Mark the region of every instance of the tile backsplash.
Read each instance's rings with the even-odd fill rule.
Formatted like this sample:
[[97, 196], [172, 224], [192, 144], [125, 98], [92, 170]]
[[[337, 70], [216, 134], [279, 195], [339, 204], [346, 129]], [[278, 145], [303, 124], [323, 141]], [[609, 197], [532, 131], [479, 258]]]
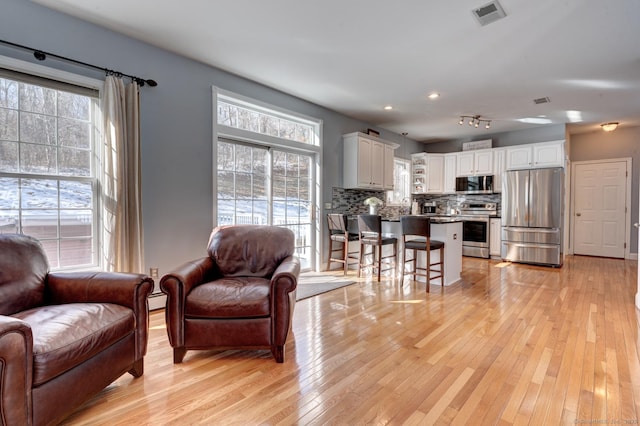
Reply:
[[[384, 205], [378, 212], [384, 217], [397, 217], [404, 214], [409, 214], [412, 201], [415, 200], [422, 205], [426, 202], [435, 202], [438, 204], [449, 205], [453, 207], [465, 201], [472, 202], [493, 202], [497, 203], [497, 208], [499, 213], [501, 206], [501, 194], [446, 194], [442, 195], [420, 194], [413, 194], [410, 201], [408, 199], [406, 205], [401, 206], [395, 205]], [[354, 215], [368, 213], [369, 207], [363, 203], [366, 198], [374, 196], [384, 200], [385, 198], [385, 191], [368, 190], [339, 188], [335, 187], [332, 190], [332, 212]]]

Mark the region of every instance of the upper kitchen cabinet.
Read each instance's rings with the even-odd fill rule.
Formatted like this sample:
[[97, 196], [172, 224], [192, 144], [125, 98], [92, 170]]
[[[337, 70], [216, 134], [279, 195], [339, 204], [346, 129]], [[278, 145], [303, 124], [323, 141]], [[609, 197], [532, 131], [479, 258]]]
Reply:
[[564, 167], [564, 141], [557, 141], [531, 144], [507, 147], [506, 160], [506, 169], [510, 170], [536, 168]]
[[444, 172], [443, 193], [455, 193], [456, 187], [456, 175], [457, 157], [457, 153], [449, 153], [444, 155]]
[[373, 189], [387, 190], [393, 188], [393, 152], [399, 145], [389, 142], [358, 132], [343, 135], [343, 147], [344, 151], [343, 162], [343, 187], [348, 188]]
[[493, 192], [501, 192], [502, 188], [502, 175], [506, 168], [506, 148], [494, 148], [493, 151]]
[[471, 151], [465, 151], [457, 153], [456, 174], [458, 176], [493, 175], [493, 149], [481, 149], [483, 150]]
[[437, 154], [417, 153], [411, 155], [412, 165], [412, 193], [417, 194], [423, 193], [426, 194], [439, 194], [443, 192], [444, 164], [444, 154]]

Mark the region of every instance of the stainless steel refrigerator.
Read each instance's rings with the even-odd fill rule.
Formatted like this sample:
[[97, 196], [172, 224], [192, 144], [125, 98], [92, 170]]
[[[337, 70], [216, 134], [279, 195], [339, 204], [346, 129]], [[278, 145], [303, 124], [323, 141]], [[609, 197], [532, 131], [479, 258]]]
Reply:
[[502, 191], [502, 210], [501, 214], [502, 232], [501, 257], [505, 260], [516, 262], [557, 266], [561, 266], [563, 261], [563, 234], [564, 174], [563, 168], [548, 168], [546, 169], [536, 169], [508, 171], [504, 173]]

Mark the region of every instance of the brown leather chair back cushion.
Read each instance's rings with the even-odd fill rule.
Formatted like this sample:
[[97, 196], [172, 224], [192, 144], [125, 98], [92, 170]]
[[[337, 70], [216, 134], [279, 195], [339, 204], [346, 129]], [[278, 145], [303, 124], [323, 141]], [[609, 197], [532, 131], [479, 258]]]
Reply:
[[226, 225], [215, 228], [211, 234], [208, 246], [208, 254], [216, 263], [222, 276], [237, 276], [270, 277], [280, 262], [287, 257], [293, 254], [294, 248], [294, 235], [292, 231], [286, 228], [262, 225]]
[[49, 269], [48, 262], [40, 242], [34, 238], [25, 235], [15, 234], [0, 234], [0, 315], [11, 315], [35, 307], [44, 305], [45, 289], [44, 283]]

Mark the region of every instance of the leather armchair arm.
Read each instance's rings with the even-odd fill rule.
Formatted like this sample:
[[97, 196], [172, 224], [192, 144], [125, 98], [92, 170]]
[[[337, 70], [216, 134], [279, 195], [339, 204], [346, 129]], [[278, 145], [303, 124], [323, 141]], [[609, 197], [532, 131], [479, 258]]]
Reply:
[[107, 272], [71, 272], [67, 273], [53, 272], [48, 274], [46, 288], [48, 302], [52, 304], [77, 303], [113, 303], [128, 307], [133, 310], [136, 320], [137, 327], [136, 334], [136, 359], [140, 359], [146, 354], [149, 319], [148, 297], [152, 292], [154, 285], [153, 279], [148, 276], [142, 274]]
[[179, 347], [184, 345], [184, 331], [182, 326], [184, 318], [184, 307], [186, 297], [193, 288], [200, 284], [214, 280], [218, 272], [214, 261], [209, 257], [205, 257], [185, 263], [177, 268], [173, 271], [163, 276], [160, 282], [160, 288], [167, 296], [165, 315], [168, 334], [172, 347]]
[[293, 256], [288, 256], [278, 265], [271, 278], [272, 289], [276, 290], [274, 294], [280, 292], [288, 293], [296, 289], [300, 270], [300, 263], [298, 258]]
[[283, 260], [281, 264], [276, 269], [271, 279], [271, 305], [273, 308], [273, 340], [275, 345], [284, 345], [289, 331], [291, 327], [296, 298], [296, 291], [300, 268], [300, 263], [298, 257], [290, 256]]
[[[66, 273], [52, 272], [47, 275], [47, 300], [52, 304], [75, 303], [113, 303], [125, 306], [135, 310], [146, 306], [146, 299], [153, 289], [154, 283], [150, 277], [142, 274], [107, 272], [72, 272]], [[143, 307], [140, 304], [144, 301]]]
[[31, 393], [33, 356], [32, 352], [33, 342], [31, 328], [23, 321], [7, 316], [0, 316], [0, 425], [22, 425], [31, 423]]

